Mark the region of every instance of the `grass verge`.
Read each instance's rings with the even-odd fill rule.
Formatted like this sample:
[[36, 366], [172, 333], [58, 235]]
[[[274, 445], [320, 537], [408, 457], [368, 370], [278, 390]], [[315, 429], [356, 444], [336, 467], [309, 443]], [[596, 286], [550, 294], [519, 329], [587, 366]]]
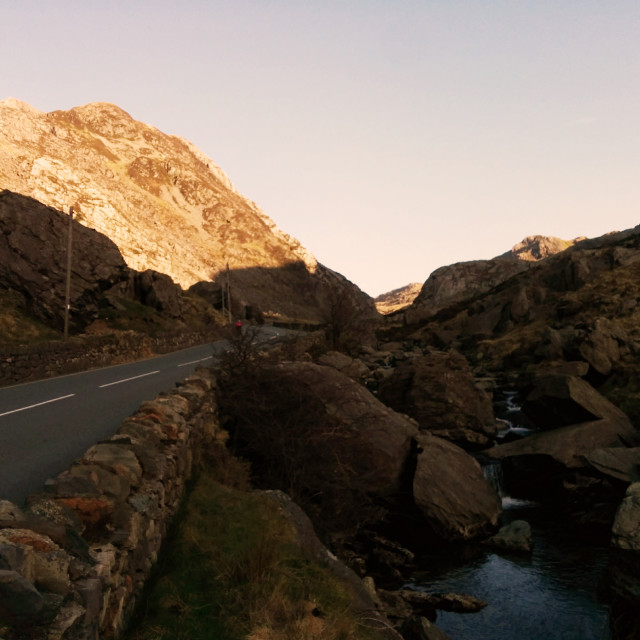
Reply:
[[196, 482], [185, 504], [174, 534], [159, 564], [157, 576], [127, 635], [127, 640], [209, 640], [213, 639], [236, 640], [358, 640], [371, 637], [352, 606], [353, 599], [346, 586], [328, 569], [311, 558], [297, 545], [294, 530], [275, 504], [263, 495], [225, 486], [206, 472]]

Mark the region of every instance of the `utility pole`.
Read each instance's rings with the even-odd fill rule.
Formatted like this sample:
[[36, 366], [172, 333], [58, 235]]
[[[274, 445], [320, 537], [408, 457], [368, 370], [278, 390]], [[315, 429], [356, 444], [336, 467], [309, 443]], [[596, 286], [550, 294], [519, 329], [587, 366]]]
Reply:
[[230, 272], [229, 268], [229, 264], [227, 261], [226, 268], [226, 278], [227, 300], [228, 321], [229, 323], [232, 321], [231, 300]]
[[69, 207], [69, 214], [68, 238], [67, 255], [66, 287], [65, 298], [64, 330], [64, 341], [68, 339], [69, 322], [70, 300], [71, 270], [72, 260], [72, 234], [73, 212], [73, 207]]

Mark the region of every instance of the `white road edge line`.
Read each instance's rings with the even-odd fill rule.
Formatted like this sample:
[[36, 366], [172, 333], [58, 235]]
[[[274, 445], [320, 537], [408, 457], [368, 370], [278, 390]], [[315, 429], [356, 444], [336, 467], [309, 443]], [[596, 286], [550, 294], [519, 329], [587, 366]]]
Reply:
[[134, 380], [140, 378], [156, 374], [160, 372], [160, 370], [153, 371], [128, 378], [108, 383], [99, 386], [99, 388], [103, 388]]
[[67, 395], [55, 398], [45, 401], [16, 409], [2, 413], [0, 413], [0, 417], [8, 415], [33, 408], [68, 398], [75, 396], [76, 395], [72, 393]]
[[209, 356], [207, 357], [192, 361], [183, 363], [176, 365], [179, 367], [181, 367], [205, 361], [213, 358], [213, 356]]

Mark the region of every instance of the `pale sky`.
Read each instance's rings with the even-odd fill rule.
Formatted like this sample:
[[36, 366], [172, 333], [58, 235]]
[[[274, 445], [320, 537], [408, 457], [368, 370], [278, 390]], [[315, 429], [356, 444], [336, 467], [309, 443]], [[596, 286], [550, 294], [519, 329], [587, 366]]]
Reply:
[[45, 112], [100, 101], [113, 102], [137, 119], [192, 141], [227, 173], [236, 187], [326, 265], [348, 277], [371, 296], [424, 279], [437, 267], [460, 261], [495, 257], [528, 235], [595, 236], [640, 224], [640, 1], [634, 0], [110, 0], [0, 0], [0, 98], [15, 97]]

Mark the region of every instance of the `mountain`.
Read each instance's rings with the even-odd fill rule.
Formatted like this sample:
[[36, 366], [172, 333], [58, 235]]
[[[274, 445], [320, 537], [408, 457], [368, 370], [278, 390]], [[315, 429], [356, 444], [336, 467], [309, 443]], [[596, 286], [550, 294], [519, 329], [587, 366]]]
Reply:
[[538, 261], [565, 250], [585, 238], [578, 238], [568, 241], [553, 237], [536, 235], [527, 237], [507, 252], [492, 259], [461, 262], [439, 268], [431, 274], [405, 314], [406, 321], [410, 323], [419, 322], [433, 316], [441, 310], [451, 305], [488, 291], [517, 274], [527, 270]]
[[[528, 369], [549, 363], [570, 361], [586, 363], [588, 371], [585, 375], [591, 383], [599, 385], [606, 383], [615, 387], [623, 386], [633, 378], [633, 389], [639, 379], [638, 357], [640, 347], [640, 225], [633, 229], [608, 234], [598, 238], [580, 240], [565, 250], [534, 262], [522, 262], [503, 257], [479, 266], [469, 263], [495, 277], [492, 285], [461, 288], [446, 301], [441, 297], [439, 309], [403, 330], [414, 338], [438, 345], [461, 349], [474, 361], [491, 371]], [[528, 264], [509, 273], [510, 259], [513, 264]]]
[[405, 308], [412, 304], [422, 288], [422, 283], [411, 283], [405, 286], [377, 296], [374, 301], [379, 312], [383, 314], [388, 314]]
[[276, 227], [257, 205], [239, 193], [222, 170], [190, 142], [137, 121], [119, 107], [104, 102], [46, 114], [13, 98], [0, 101], [0, 187], [32, 198], [66, 213], [72, 205], [77, 221], [104, 234], [114, 242], [129, 267], [138, 271], [152, 270], [168, 275], [185, 290], [196, 283], [214, 281], [219, 288], [230, 282], [234, 302], [249, 305], [275, 317], [316, 322], [326, 319], [336, 290], [372, 315], [376, 314], [372, 300], [342, 276], [321, 265], [299, 242]]

